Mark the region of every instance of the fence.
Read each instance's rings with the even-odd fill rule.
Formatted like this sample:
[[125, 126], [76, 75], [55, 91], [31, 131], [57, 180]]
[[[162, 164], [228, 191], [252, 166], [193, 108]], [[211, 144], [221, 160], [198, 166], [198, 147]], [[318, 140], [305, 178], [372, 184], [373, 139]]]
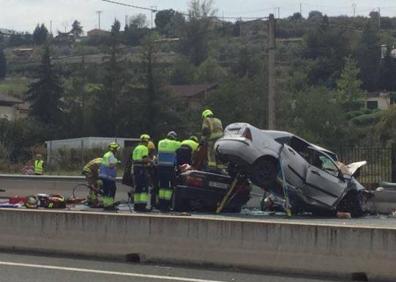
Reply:
[[359, 161], [367, 160], [367, 165], [362, 168], [360, 174], [359, 181], [363, 184], [370, 187], [378, 185], [382, 181], [396, 181], [395, 177], [394, 168], [396, 165], [396, 153], [395, 146], [391, 147], [343, 147], [336, 150], [339, 160], [346, 164]]

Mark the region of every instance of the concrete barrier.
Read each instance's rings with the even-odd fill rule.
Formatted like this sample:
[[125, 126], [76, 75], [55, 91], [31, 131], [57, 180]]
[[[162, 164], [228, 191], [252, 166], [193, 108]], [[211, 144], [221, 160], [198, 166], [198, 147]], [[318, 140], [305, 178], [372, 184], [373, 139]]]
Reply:
[[396, 211], [396, 189], [386, 188], [382, 191], [378, 192], [378, 191], [374, 192], [374, 197], [372, 200], [372, 207], [371, 209], [377, 212], [384, 214], [388, 214], [393, 212]]
[[47, 251], [55, 253], [63, 253], [98, 256], [126, 256], [132, 254], [139, 255], [143, 260], [230, 266], [261, 270], [345, 277], [354, 273], [366, 273], [369, 279], [396, 280], [396, 228], [378, 228], [328, 224], [317, 225], [288, 222], [276, 222], [276, 220], [242, 220], [238, 219], [148, 215], [125, 215], [121, 214], [14, 210], [2, 209], [0, 213], [0, 248], [12, 250]]

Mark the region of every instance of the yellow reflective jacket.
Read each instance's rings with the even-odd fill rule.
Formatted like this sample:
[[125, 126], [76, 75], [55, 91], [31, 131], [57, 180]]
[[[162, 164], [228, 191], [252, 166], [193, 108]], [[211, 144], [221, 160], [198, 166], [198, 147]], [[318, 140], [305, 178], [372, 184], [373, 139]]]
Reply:
[[212, 117], [208, 117], [203, 120], [202, 130], [202, 134], [204, 138], [210, 141], [212, 140], [216, 140], [222, 137], [223, 135], [223, 128], [221, 120], [217, 118]]

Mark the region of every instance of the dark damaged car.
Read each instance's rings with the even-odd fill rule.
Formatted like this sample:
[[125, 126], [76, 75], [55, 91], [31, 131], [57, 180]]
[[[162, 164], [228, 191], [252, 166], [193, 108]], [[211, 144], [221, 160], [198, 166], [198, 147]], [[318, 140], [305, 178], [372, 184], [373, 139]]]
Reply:
[[311, 143], [297, 136], [287, 132], [262, 130], [246, 123], [234, 123], [227, 127], [223, 138], [219, 139], [215, 145], [217, 158], [228, 165], [229, 171], [232, 175], [237, 171], [245, 173], [254, 184], [277, 197], [284, 199], [286, 190], [293, 213], [310, 212], [318, 214], [329, 213], [334, 213], [338, 211], [350, 212], [353, 217], [362, 216], [366, 210], [366, 203], [370, 193], [358, 182], [354, 176], [365, 162], [356, 163], [346, 166], [339, 163], [336, 154], [326, 149]]

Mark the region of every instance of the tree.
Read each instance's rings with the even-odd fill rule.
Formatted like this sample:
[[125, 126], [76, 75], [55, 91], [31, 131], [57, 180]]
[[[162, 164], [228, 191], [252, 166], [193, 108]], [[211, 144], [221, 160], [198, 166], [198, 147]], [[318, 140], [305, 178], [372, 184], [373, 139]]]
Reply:
[[7, 69], [7, 63], [6, 58], [4, 52], [4, 50], [0, 48], [0, 80], [5, 78], [6, 77]]
[[390, 91], [391, 92], [396, 91], [396, 60], [391, 56], [389, 51], [387, 51], [385, 58], [381, 60], [379, 70], [379, 86], [378, 86], [380, 90]]
[[231, 76], [218, 86], [220, 87], [210, 94], [208, 98], [208, 104], [214, 111], [217, 116], [221, 117], [223, 124], [228, 124], [242, 121], [247, 122], [264, 129], [266, 121], [262, 118], [266, 116], [266, 102], [263, 93], [263, 89], [267, 89], [265, 85], [263, 85], [263, 80], [259, 78], [252, 79], [247, 77], [240, 78], [235, 76]]
[[176, 36], [180, 34], [180, 30], [183, 26], [185, 23], [185, 19], [184, 15], [172, 9], [168, 9], [170, 10], [162, 10], [158, 12], [157, 12], [155, 20], [156, 27], [159, 32], [167, 36]]
[[138, 14], [133, 16], [132, 17], [129, 22], [131, 27], [132, 26], [133, 26], [139, 29], [141, 29], [147, 26], [147, 16], [144, 14], [140, 14], [142, 13]]
[[209, 58], [202, 63], [197, 69], [195, 80], [198, 82], [203, 83], [213, 83], [222, 81], [226, 76], [227, 74], [225, 69], [221, 66], [219, 64], [214, 58], [209, 57]]
[[83, 32], [83, 28], [80, 23], [79, 21], [75, 20], [72, 25], [71, 33], [76, 37], [76, 38], [81, 36]]
[[61, 119], [62, 109], [62, 104], [61, 99], [63, 92], [62, 85], [58, 74], [51, 63], [50, 52], [50, 48], [46, 44], [42, 57], [40, 66], [38, 72], [38, 76], [36, 81], [30, 84], [27, 94], [28, 101], [31, 103], [30, 114], [42, 123], [54, 125], [59, 123]]
[[190, 58], [190, 61], [197, 66], [201, 64], [208, 57], [209, 47], [209, 34], [211, 30], [211, 23], [216, 11], [213, 7], [213, 0], [192, 0], [190, 3], [190, 8], [189, 12], [188, 21], [185, 26], [184, 35], [181, 44], [183, 53]]
[[337, 102], [344, 106], [346, 111], [358, 110], [361, 106], [361, 101], [364, 95], [364, 92], [361, 88], [362, 82], [359, 78], [360, 71], [355, 60], [348, 56], [345, 60], [345, 65], [340, 77], [337, 81], [337, 89], [336, 96]]
[[302, 15], [300, 14], [302, 13], [297, 12], [293, 14], [290, 18], [290, 20], [295, 21], [299, 21], [304, 19]]
[[323, 84], [328, 87], [334, 87], [336, 79], [338, 78], [344, 65], [344, 59], [350, 52], [350, 48], [349, 39], [347, 31], [337, 27], [331, 27], [329, 24], [328, 17], [324, 16], [319, 24], [311, 31], [309, 31], [305, 37], [306, 46], [303, 55], [308, 60], [307, 64], [309, 64], [310, 68], [308, 75], [309, 81], [312, 85], [318, 85]]
[[142, 80], [145, 90], [144, 96], [141, 97], [139, 110], [144, 114], [142, 121], [143, 128], [153, 136], [158, 137], [163, 135], [170, 130], [178, 130], [181, 123], [181, 118], [186, 109], [179, 106], [177, 101], [171, 96], [169, 94], [164, 86], [164, 74], [158, 66], [158, 58], [159, 46], [157, 40], [159, 38], [159, 34], [153, 33], [145, 37], [143, 42], [142, 57], [143, 64], [142, 67], [142, 72], [144, 76]]
[[37, 25], [33, 33], [33, 42], [38, 45], [42, 45], [43, 44], [47, 41], [48, 37], [48, 31], [44, 24], [41, 24], [41, 26], [39, 25]]
[[315, 21], [321, 21], [321, 20], [323, 16], [323, 14], [319, 11], [313, 10], [315, 11], [310, 11], [308, 16], [308, 20]]
[[375, 91], [378, 89], [379, 73], [380, 51], [380, 46], [379, 33], [378, 27], [374, 21], [370, 20], [366, 25], [363, 32], [358, 46], [356, 51], [358, 63], [361, 71], [361, 78], [363, 82], [363, 88], [368, 91]]
[[116, 19], [113, 24], [111, 28], [111, 32], [113, 36], [115, 36], [119, 35], [120, 30], [121, 26], [120, 22]]
[[125, 76], [125, 70], [120, 59], [119, 41], [120, 35], [120, 21], [115, 20], [111, 29], [111, 36], [110, 59], [105, 64], [104, 74], [102, 86], [97, 90], [96, 97], [95, 113], [94, 115], [96, 126], [98, 133], [104, 136], [116, 136], [119, 134], [120, 118], [120, 114], [118, 109], [120, 105], [120, 95], [124, 92]]
[[334, 93], [323, 87], [312, 87], [296, 94], [295, 99], [294, 109], [288, 114], [293, 116], [293, 123], [289, 124], [290, 130], [312, 142], [330, 146], [337, 144], [342, 144], [345, 139], [346, 134], [345, 127], [345, 116], [342, 109], [339, 104], [335, 102]]
[[382, 112], [380, 120], [375, 127], [377, 135], [382, 142], [385, 143], [390, 141], [395, 142], [396, 140], [396, 107], [392, 106], [387, 110]]

